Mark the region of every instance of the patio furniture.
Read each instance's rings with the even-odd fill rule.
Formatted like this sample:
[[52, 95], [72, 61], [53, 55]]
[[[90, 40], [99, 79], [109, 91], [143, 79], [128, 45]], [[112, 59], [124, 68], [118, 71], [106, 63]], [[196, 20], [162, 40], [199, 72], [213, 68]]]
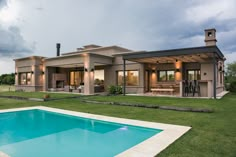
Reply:
[[192, 92], [194, 97], [195, 93], [198, 93], [198, 96], [200, 96], [200, 86], [197, 80], [194, 80], [193, 83], [192, 89], [194, 90]]
[[183, 85], [184, 95], [182, 96], [188, 96], [188, 95], [190, 92], [190, 88], [188, 80], [184, 80]]
[[161, 92], [159, 93], [164, 92], [170, 92], [172, 96], [174, 92], [174, 89], [172, 88], [151, 88], [151, 92], [154, 94], [155, 93]]

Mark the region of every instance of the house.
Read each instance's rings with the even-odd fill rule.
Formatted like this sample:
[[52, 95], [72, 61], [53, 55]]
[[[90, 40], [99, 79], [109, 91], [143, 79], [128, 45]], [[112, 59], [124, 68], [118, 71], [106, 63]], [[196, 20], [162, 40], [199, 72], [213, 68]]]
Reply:
[[[32, 56], [23, 58], [15, 59], [15, 84], [16, 90], [33, 91], [53, 91], [80, 92], [86, 95], [107, 91], [108, 85], [118, 85], [123, 86], [124, 93], [136, 93], [169, 94], [180, 96], [187, 96], [212, 97], [216, 98], [216, 95], [224, 91], [224, 65], [225, 57], [216, 45], [216, 29], [207, 29], [205, 32], [205, 46], [199, 47], [186, 48], [157, 51], [134, 51], [118, 46], [110, 46], [104, 47], [96, 45], [87, 45], [81, 48], [77, 48], [76, 51], [60, 54], [60, 44], [57, 44], [57, 56], [49, 58], [40, 56]], [[123, 78], [124, 74], [127, 77]]]

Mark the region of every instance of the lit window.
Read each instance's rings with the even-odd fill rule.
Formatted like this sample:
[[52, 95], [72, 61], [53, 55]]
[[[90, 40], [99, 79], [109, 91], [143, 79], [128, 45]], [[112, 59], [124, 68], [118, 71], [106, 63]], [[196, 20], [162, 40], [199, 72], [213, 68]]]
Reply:
[[200, 80], [201, 76], [200, 74], [200, 70], [188, 70], [188, 72], [187, 70], [188, 80]]
[[164, 82], [167, 81], [174, 81], [175, 79], [175, 74], [174, 70], [166, 70], [164, 71], [158, 71], [158, 81]]
[[31, 75], [33, 75], [29, 72], [25, 73], [20, 73], [20, 78], [19, 76], [20, 81], [19, 79], [20, 85], [31, 85]]
[[70, 74], [70, 85], [73, 86], [78, 86], [82, 84], [83, 84], [84, 80], [84, 72], [82, 71], [71, 71]]
[[104, 69], [100, 69], [102, 70], [95, 70], [94, 73], [94, 84], [97, 85], [103, 85], [104, 83]]
[[[139, 71], [132, 71], [130, 70], [125, 72], [126, 78], [126, 85], [129, 86], [138, 86], [139, 84]], [[117, 74], [117, 84], [119, 85], [123, 85], [123, 71], [118, 71]]]

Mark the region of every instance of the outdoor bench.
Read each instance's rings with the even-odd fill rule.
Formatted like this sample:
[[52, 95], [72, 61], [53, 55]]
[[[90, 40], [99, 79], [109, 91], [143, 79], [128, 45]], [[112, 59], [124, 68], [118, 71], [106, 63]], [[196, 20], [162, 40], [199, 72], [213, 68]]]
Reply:
[[171, 94], [172, 95], [173, 95], [174, 89], [172, 88], [152, 88], [151, 91], [153, 94], [156, 93], [161, 92], [159, 93], [164, 92], [170, 92]]

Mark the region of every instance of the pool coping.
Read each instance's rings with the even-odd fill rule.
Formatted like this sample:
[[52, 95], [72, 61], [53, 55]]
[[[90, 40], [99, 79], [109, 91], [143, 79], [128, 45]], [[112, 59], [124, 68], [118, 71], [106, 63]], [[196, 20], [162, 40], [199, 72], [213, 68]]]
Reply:
[[192, 128], [188, 126], [184, 126], [168, 124], [152, 122], [143, 121], [139, 120], [135, 120], [129, 119], [106, 116], [93, 114], [74, 111], [72, 111], [61, 109], [42, 106], [35, 106], [33, 107], [26, 107], [22, 108], [6, 109], [0, 110], [0, 113], [19, 111], [35, 109], [37, 109], [54, 112], [66, 114], [70, 115], [99, 120], [118, 123], [144, 127], [163, 130], [163, 131], [134, 146], [119, 154], [115, 156], [117, 157], [153, 157], [158, 154], [183, 135], [191, 129]]

